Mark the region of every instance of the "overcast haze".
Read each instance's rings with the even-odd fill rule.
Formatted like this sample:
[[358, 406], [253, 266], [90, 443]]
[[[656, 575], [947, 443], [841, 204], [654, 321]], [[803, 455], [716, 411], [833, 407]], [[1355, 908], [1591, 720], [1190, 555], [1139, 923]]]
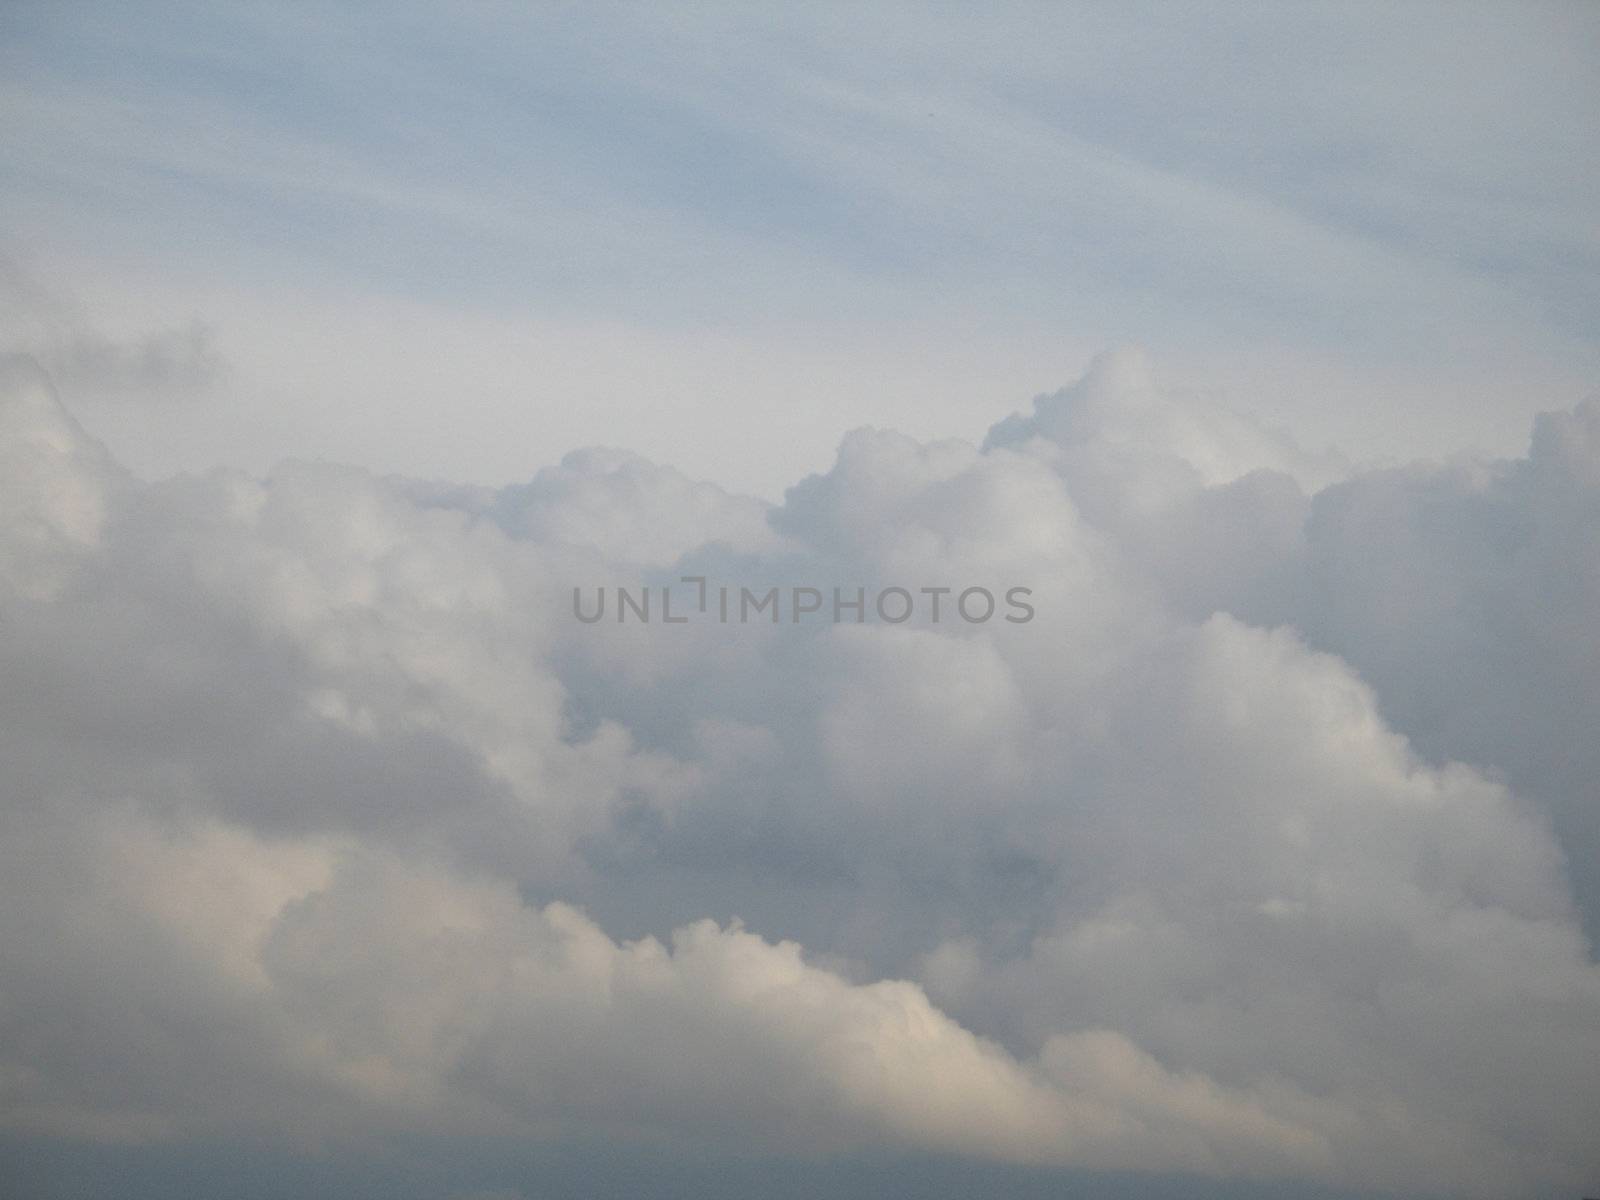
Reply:
[[[1584, 5], [630, 7], [45, 5], [0, 11], [0, 1188], [21, 1197], [387, 1196], [458, 1200], [594, 1196], [1583, 1196], [1600, 1185], [1600, 349], [1600, 16]], [[790, 617], [791, 588], [988, 588], [1002, 603], [989, 619]], [[618, 621], [616, 587], [694, 597], [683, 576], [783, 593], [780, 621]], [[604, 587], [614, 607], [591, 625], [572, 606]], [[1010, 588], [1027, 587], [1033, 619], [1005, 621]]]

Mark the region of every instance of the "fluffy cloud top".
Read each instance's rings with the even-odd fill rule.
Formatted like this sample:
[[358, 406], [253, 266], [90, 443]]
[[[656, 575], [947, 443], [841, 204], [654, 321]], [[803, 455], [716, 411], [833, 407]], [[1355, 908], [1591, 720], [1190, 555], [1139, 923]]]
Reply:
[[[886, 1146], [1056, 1167], [1157, 1170], [1487, 1196], [1584, 1187], [1600, 1173], [1588, 1114], [1600, 1103], [1600, 976], [1583, 929], [1597, 927], [1600, 670], [1600, 406], [1541, 418], [1527, 459], [1354, 473], [1203, 399], [1165, 389], [1135, 357], [1116, 356], [974, 445], [857, 431], [832, 467], [769, 507], [617, 452], [586, 451], [502, 492], [378, 478], [356, 469], [289, 463], [261, 480], [230, 472], [137, 483], [67, 415], [28, 362], [6, 364], [0, 420], [0, 1120], [12, 1132], [99, 1141], [259, 1138], [297, 1146], [388, 1135], [673, 1138], [715, 1154], [752, 1146], [783, 1153]], [[688, 572], [734, 582], [1033, 588], [1033, 622], [581, 624], [570, 611], [572, 587], [660, 585]]]

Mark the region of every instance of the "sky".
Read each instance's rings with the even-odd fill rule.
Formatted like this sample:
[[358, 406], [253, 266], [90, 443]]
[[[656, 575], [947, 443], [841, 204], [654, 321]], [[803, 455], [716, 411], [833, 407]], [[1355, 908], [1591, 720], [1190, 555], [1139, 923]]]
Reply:
[[1597, 364], [1597, 22], [1587, 6], [1522, 5], [950, 6], [390, 6], [380, 13], [295, 6], [30, 4], [4, 13], [4, 271], [13, 343], [62, 357], [69, 401], [137, 469], [149, 475], [318, 455], [423, 477], [514, 483], [575, 445], [615, 444], [766, 499], [829, 462], [843, 430], [870, 423], [929, 437], [965, 436], [1074, 377], [1107, 346], [1139, 344], [1186, 382], [1365, 461], [1522, 448], [1533, 413], [1586, 396]]
[[550, 1200], [570, 1196], [1574, 1197], [1600, 1189], [1592, 1117], [1600, 1098], [1600, 438], [1600, 14], [1586, 5], [378, 6], [14, 3], [0, 10], [0, 1193], [46, 1197], [389, 1196], [429, 1200]]

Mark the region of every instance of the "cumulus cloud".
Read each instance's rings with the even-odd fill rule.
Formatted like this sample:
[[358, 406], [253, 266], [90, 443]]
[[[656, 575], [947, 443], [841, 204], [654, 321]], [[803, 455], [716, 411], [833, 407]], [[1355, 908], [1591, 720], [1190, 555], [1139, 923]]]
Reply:
[[625, 451], [592, 448], [567, 454], [560, 465], [541, 470], [530, 483], [497, 489], [433, 487], [398, 480], [398, 487], [423, 502], [489, 517], [509, 535], [519, 540], [586, 547], [620, 563], [660, 567], [672, 565], [689, 552], [709, 544], [724, 544], [731, 550], [750, 553], [774, 551], [778, 543], [767, 520], [768, 505], [752, 497], [731, 495], [715, 485], [691, 480], [679, 472]]
[[[1489, 1196], [1579, 1187], [1600, 1169], [1588, 1127], [1600, 1047], [1600, 976], [1584, 933], [1597, 767], [1580, 733], [1600, 721], [1596, 640], [1600, 442], [1594, 405], [1540, 419], [1528, 459], [1360, 472], [1158, 379], [1136, 357], [1117, 355], [972, 446], [864, 429], [845, 437], [836, 464], [769, 506], [615, 451], [580, 451], [521, 486], [494, 490], [378, 478], [356, 468], [287, 464], [261, 479], [226, 471], [147, 484], [134, 481], [66, 414], [39, 370], [9, 361], [0, 404], [0, 859], [0, 1122], [13, 1131], [96, 1141], [259, 1137], [299, 1146], [388, 1135], [675, 1138], [715, 1153], [898, 1148], [1052, 1167], [1166, 1171]], [[1034, 621], [582, 623], [570, 611], [573, 586], [663, 586], [685, 573], [740, 583], [1032, 589]]]

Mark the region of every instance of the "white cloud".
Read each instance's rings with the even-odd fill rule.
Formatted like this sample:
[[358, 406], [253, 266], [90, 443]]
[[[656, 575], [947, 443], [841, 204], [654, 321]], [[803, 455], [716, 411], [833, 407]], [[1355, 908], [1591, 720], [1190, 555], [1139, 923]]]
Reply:
[[[988, 449], [867, 430], [847, 436], [835, 466], [770, 507], [616, 452], [585, 452], [503, 491], [408, 482], [318, 463], [137, 483], [75, 425], [38, 374], [11, 363], [0, 408], [0, 758], [0, 1119], [9, 1129], [87, 1139], [266, 1137], [296, 1144], [385, 1134], [680, 1137], [715, 1152], [914, 1148], [1047, 1166], [1163, 1170], [1491, 1196], [1579, 1186], [1591, 1173], [1600, 984], [1566, 869], [1587, 847], [1581, 745], [1567, 733], [1598, 718], [1593, 635], [1597, 466], [1593, 408], [1544, 418], [1527, 461], [1355, 474], [1330, 486], [1290, 440], [1160, 383], [1124, 357], [1003, 426]], [[684, 570], [764, 583], [1032, 586], [1038, 615], [1031, 623], [580, 625], [569, 610], [572, 585], [660, 582]]]

